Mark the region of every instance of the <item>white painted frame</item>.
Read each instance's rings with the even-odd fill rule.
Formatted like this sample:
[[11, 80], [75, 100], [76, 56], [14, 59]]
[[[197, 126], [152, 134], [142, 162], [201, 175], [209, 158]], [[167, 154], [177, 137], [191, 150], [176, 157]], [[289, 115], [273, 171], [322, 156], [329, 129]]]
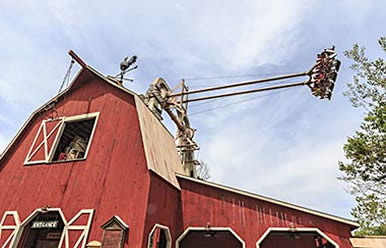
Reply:
[[166, 231], [167, 235], [166, 234], [167, 243], [166, 248], [171, 248], [172, 240], [172, 239], [169, 228], [168, 227], [157, 223], [157, 224], [154, 225], [148, 236], [148, 239], [147, 248], [149, 248], [151, 237], [152, 233], [158, 228], [159, 228]]
[[[25, 226], [27, 226], [32, 219], [39, 214], [43, 212], [48, 212], [57, 211], [61, 217], [63, 222], [64, 222], [65, 228], [68, 224], [64, 215], [60, 208], [51, 208], [45, 209], [39, 208], [33, 211], [21, 224], [19, 229], [15, 240], [16, 240], [15, 244], [17, 245], [20, 241], [21, 236], [24, 231]], [[63, 231], [62, 235], [62, 237], [64, 233]]]
[[[324, 238], [329, 242], [335, 246], [335, 248], [339, 248], [339, 245], [324, 233], [320, 230], [317, 228], [309, 228], [295, 227], [295, 231], [296, 233], [307, 232], [315, 232], [317, 233]], [[260, 245], [264, 240], [271, 232], [280, 231], [285, 232], [289, 232], [294, 231], [294, 227], [271, 227], [266, 230], [266, 231], [259, 239], [256, 244], [256, 248], [260, 248]]]
[[[46, 127], [46, 123], [51, 121], [55, 121], [56, 120], [55, 119], [43, 120], [37, 132], [29, 151], [26, 157], [24, 164], [28, 164], [47, 163], [50, 159], [51, 155], [55, 149], [51, 149], [49, 152], [47, 146], [47, 141], [54, 132], [55, 130], [59, 128], [60, 129], [56, 135], [55, 139], [54, 140], [54, 145], [57, 141], [59, 134], [63, 127], [64, 121], [64, 117], [56, 119], [57, 120], [59, 120], [59, 123], [51, 130], [49, 134], [47, 134]], [[45, 160], [30, 161], [30, 160], [36, 153], [41, 147], [44, 143], [45, 159]], [[39, 136], [42, 130], [43, 132], [43, 140], [33, 151], [33, 147], [34, 147]]]
[[[51, 130], [51, 131], [47, 136], [46, 129], [46, 123], [54, 120], [53, 119], [43, 120], [41, 125], [36, 135], [28, 153], [24, 163], [25, 165], [29, 165], [43, 163], [50, 163], [63, 162], [61, 161], [52, 161], [55, 152], [59, 144], [60, 139], [62, 136], [67, 123], [75, 122], [80, 121], [87, 120], [95, 118], [95, 120], [89, 139], [85, 153], [84, 157], [79, 159], [65, 160], [70, 161], [85, 160], [87, 158], [88, 154], [93, 138], [96, 128], [97, 123], [99, 118], [100, 112], [93, 112], [95, 113], [90, 113], [74, 116], [57, 118], [61, 121]], [[44, 143], [45, 155], [45, 160], [33, 161], [29, 161], [41, 147]], [[47, 144], [48, 139], [54, 132], [58, 128], [60, 128], [55, 138], [50, 151], [48, 151]], [[33, 148], [38, 138], [41, 131], [43, 131], [43, 140], [33, 151]]]
[[[63, 241], [65, 245], [65, 248], [70, 248], [69, 245], [69, 235], [68, 231], [71, 230], [78, 230], [83, 231], [76, 242], [73, 248], [78, 248], [81, 243], [81, 248], [84, 248], [86, 244], [88, 237], [90, 227], [93, 216], [94, 210], [92, 209], [83, 209], [80, 211], [65, 225], [63, 233], [58, 247], [62, 247]], [[86, 225], [73, 225], [73, 224], [79, 217], [83, 215], [83, 214], [87, 214], [89, 215], [88, 220]]]
[[232, 228], [228, 227], [210, 227], [209, 229], [206, 227], [189, 227], [177, 238], [176, 243], [176, 248], [179, 248], [179, 245], [183, 238], [191, 231], [228, 231], [242, 244], [242, 248], [245, 248], [245, 242]]
[[[17, 211], [6, 211], [3, 216], [0, 222], [0, 239], [3, 230], [13, 230], [1, 248], [9, 247], [12, 247], [16, 239], [16, 237], [20, 227], [20, 219], [18, 214]], [[13, 219], [15, 223], [15, 225], [4, 225], [5, 222], [7, 218], [7, 216], [13, 216]]]
[[[44, 209], [40, 208], [37, 209], [23, 221], [18, 229], [13, 241], [17, 245], [19, 242], [25, 227], [34, 217], [40, 213], [45, 212], [52, 212], [57, 211], [61, 217], [64, 224], [64, 228], [60, 239], [58, 247], [61, 248], [64, 241], [65, 248], [69, 248], [69, 237], [68, 230], [79, 230], [83, 231], [76, 242], [75, 246], [72, 248], [78, 248], [80, 244], [80, 248], [84, 248], [86, 244], [93, 216], [94, 210], [92, 209], [83, 209], [78, 212], [69, 222], [67, 222], [65, 216], [60, 208], [50, 208]], [[86, 225], [72, 225], [79, 217], [84, 214], [88, 214], [89, 216], [88, 220]]]

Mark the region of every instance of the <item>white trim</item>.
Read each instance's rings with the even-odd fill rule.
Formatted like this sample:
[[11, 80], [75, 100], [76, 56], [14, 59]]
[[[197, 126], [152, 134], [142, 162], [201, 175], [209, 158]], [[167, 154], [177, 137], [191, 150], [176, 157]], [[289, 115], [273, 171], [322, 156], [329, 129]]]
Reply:
[[118, 223], [125, 231], [129, 229], [129, 227], [119, 216], [115, 215], [111, 218], [100, 227], [103, 229], [104, 229], [110, 224], [114, 221], [118, 222]]
[[60, 139], [62, 136], [65, 125], [64, 117], [63, 119], [62, 117], [61, 123], [62, 123], [56, 137], [55, 138], [53, 143], [51, 147], [51, 150], [49, 156], [48, 161], [52, 161], [54, 155], [60, 140]]
[[120, 216], [115, 215], [114, 216], [120, 223], [121, 224], [127, 229], [130, 227], [119, 217]]
[[[20, 220], [17, 211], [6, 211], [3, 216], [0, 222], [0, 239], [1, 237], [2, 230], [13, 230], [8, 237], [8, 238], [5, 242], [1, 248], [9, 247], [12, 247], [14, 243], [18, 232], [20, 227]], [[6, 220], [7, 216], [12, 216], [15, 223], [15, 225], [4, 225], [4, 224]]]
[[[58, 247], [62, 247], [63, 241], [65, 245], [65, 248], [69, 248], [69, 230], [78, 230], [83, 231], [76, 242], [73, 248], [78, 248], [81, 243], [81, 248], [84, 248], [86, 244], [92, 219], [93, 217], [94, 210], [92, 209], [82, 209], [66, 224], [61, 238]], [[87, 214], [89, 215], [88, 220], [86, 225], [73, 225], [73, 224], [79, 217], [83, 215], [83, 214]]]
[[[48, 135], [47, 137], [47, 130], [46, 125], [43, 125], [43, 132], [44, 142], [43, 140], [44, 146], [44, 152], [46, 160], [48, 157], [48, 150], [47, 152], [48, 148], [47, 141], [49, 137]], [[44, 124], [46, 123], [45, 121]]]
[[242, 244], [242, 248], [245, 248], [245, 242], [232, 228], [228, 227], [210, 227], [209, 229], [206, 227], [189, 227], [185, 229], [185, 230], [177, 239], [175, 248], [179, 248], [179, 244], [186, 235], [191, 231], [208, 231], [206, 230], [215, 231], [228, 231]]
[[[329, 242], [335, 246], [335, 248], [339, 248], [339, 245], [324, 233], [320, 230], [317, 228], [309, 228], [295, 227], [295, 232], [315, 232], [317, 233], [324, 238]], [[292, 231], [293, 229], [291, 230], [291, 227], [269, 227], [265, 232], [259, 239], [256, 243], [256, 248], [260, 248], [260, 245], [263, 241], [269, 234], [270, 232], [275, 231], [281, 231], [288, 232]]]
[[297, 205], [274, 199], [260, 195], [241, 190], [227, 186], [215, 183], [189, 177], [185, 175], [179, 174], [177, 172], [176, 177], [180, 178], [198, 183], [213, 187], [227, 191], [246, 196], [271, 203], [289, 208], [304, 212], [310, 214], [318, 216], [332, 220], [344, 223], [355, 227], [359, 227], [359, 224], [351, 220], [346, 219], [336, 216], [321, 212], [303, 207]]
[[[40, 213], [47, 212], [51, 212], [55, 211], [59, 212], [59, 216], [60, 215], [65, 226], [67, 225], [67, 223], [63, 213], [60, 208], [48, 208], [43, 210], [42, 208], [39, 208], [33, 211], [21, 224], [17, 234], [16, 235], [16, 240], [15, 244], [18, 245], [19, 242], [23, 232], [26, 225], [28, 225], [31, 220]], [[64, 233], [64, 231], [62, 234], [63, 237]]]
[[[24, 164], [27, 164], [29, 159], [31, 158], [36, 151], [34, 152], [32, 152], [32, 150], [38, 138], [44, 122], [42, 122], [33, 141], [33, 143], [32, 143], [28, 153], [27, 154]], [[40, 147], [39, 145], [38, 149]]]
[[[55, 119], [60, 121], [53, 127], [53, 128], [47, 136], [46, 129], [46, 123], [52, 121], [56, 121], [54, 120], [43, 120], [38, 131], [32, 144], [25, 160], [24, 164], [48, 163], [51, 159], [50, 159], [52, 155], [51, 155], [55, 149], [53, 149], [57, 141], [59, 135], [60, 137], [61, 135], [61, 131], [63, 130], [64, 118]], [[30, 160], [36, 153], [41, 147], [44, 143], [44, 146], [45, 160], [41, 160], [31, 161]], [[55, 137], [54, 142], [51, 147], [51, 151], [48, 151], [48, 147], [47, 142], [48, 140], [51, 136], [59, 127], [59, 130]], [[41, 143], [32, 151], [33, 148], [37, 140], [40, 135], [42, 130], [43, 130], [43, 139]]]
[[[83, 209], [78, 212], [69, 222], [67, 222], [65, 216], [60, 208], [48, 208], [43, 210], [42, 208], [38, 208], [23, 221], [19, 227], [16, 234], [14, 238], [15, 244], [19, 243], [23, 232], [26, 225], [28, 225], [31, 220], [40, 213], [47, 212], [53, 212], [57, 211], [61, 217], [64, 224], [64, 228], [60, 239], [58, 247], [62, 247], [63, 241], [65, 245], [65, 248], [69, 248], [69, 230], [78, 230], [83, 231], [76, 242], [73, 248], [84, 248], [86, 244], [93, 216], [94, 210], [92, 209]], [[86, 225], [72, 225], [82, 214], [89, 214], [88, 220]], [[14, 211], [16, 214], [18, 212]]]
[[20, 227], [23, 228], [37, 215], [40, 213], [47, 212], [51, 212], [58, 211], [65, 225], [67, 224], [65, 217], [63, 213], [60, 208], [48, 208], [43, 210], [42, 208], [37, 208], [39, 209], [33, 210], [35, 211], [31, 214], [22, 222]]
[[[97, 123], [99, 118], [100, 112], [92, 112], [94, 113], [89, 113], [73, 116], [65, 117], [61, 117], [57, 119], [51, 120], [53, 119], [43, 120], [29, 151], [25, 160], [24, 164], [27, 165], [42, 163], [49, 163], [62, 162], [60, 161], [52, 161], [54, 155], [64, 131], [67, 123], [79, 121], [87, 120], [95, 118], [95, 120], [90, 135], [85, 153], [83, 158], [80, 158], [83, 160], [87, 158], [89, 149], [90, 149], [92, 141], [95, 131]], [[30, 160], [41, 147], [44, 143], [45, 160], [31, 161]], [[59, 120], [60, 120], [54, 127], [48, 135], [46, 132], [46, 123], [52, 121]], [[48, 152], [47, 142], [50, 137], [57, 129], [59, 128], [55, 138], [49, 151]], [[33, 150], [37, 140], [40, 135], [41, 131], [43, 131], [43, 141]], [[75, 161], [80, 159], [67, 160], [70, 161]]]
[[168, 227], [157, 223], [157, 224], [154, 225], [152, 229], [149, 233], [148, 238], [147, 248], [149, 248], [150, 242], [151, 238], [150, 240], [152, 233], [157, 229], [155, 228], [159, 228], [166, 231], [167, 235], [166, 234], [167, 243], [166, 248], [171, 248], [172, 240], [172, 239], [169, 228]]
[[96, 112], [92, 113], [89, 113], [81, 115], [69, 117], [70, 118], [66, 118], [65, 122], [71, 122], [75, 121], [84, 120], [95, 118], [95, 120], [93, 126], [88, 143], [85, 153], [84, 158], [82, 159], [86, 159], [88, 155], [89, 150], [91, 146], [93, 138], [96, 128], [97, 123], [99, 118], [100, 112]]

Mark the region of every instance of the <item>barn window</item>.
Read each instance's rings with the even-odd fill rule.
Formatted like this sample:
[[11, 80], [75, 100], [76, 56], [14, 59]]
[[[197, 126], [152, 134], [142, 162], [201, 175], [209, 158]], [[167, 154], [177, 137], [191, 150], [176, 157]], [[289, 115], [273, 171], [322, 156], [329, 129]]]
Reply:
[[91, 142], [99, 114], [100, 113], [92, 113], [83, 115], [68, 117], [64, 117], [52, 120], [44, 120], [41, 125], [32, 144], [26, 159], [25, 164], [47, 163], [54, 162], [67, 161], [85, 159], [87, 155]]
[[95, 116], [94, 118], [82, 120], [77, 120], [69, 122], [65, 121], [63, 130], [55, 151], [52, 161], [59, 161], [80, 159], [85, 158], [86, 153], [93, 129], [95, 122]]

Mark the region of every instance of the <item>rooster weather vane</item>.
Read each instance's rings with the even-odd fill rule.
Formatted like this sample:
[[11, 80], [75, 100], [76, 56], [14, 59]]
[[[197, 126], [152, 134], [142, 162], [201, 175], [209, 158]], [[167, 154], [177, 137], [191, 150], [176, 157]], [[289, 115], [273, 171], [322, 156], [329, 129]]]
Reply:
[[134, 80], [130, 78], [124, 78], [124, 76], [125, 74], [138, 68], [138, 67], [139, 66], [135, 65], [137, 58], [138, 57], [134, 55], [134, 56], [129, 57], [131, 58], [125, 57], [124, 59], [120, 64], [120, 68], [121, 72], [115, 76], [120, 82], [122, 85], [124, 79], [128, 81], [133, 82]]

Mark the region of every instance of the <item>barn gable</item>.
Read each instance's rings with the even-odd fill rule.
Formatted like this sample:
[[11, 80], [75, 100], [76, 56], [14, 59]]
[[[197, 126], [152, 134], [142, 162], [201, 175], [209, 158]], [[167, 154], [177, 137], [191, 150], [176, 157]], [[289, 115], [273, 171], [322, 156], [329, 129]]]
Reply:
[[[74, 216], [82, 209], [95, 209], [98, 214], [94, 215], [93, 225], [100, 226], [112, 216], [118, 215], [129, 224], [136, 227], [131, 233], [131, 242], [139, 245], [142, 241], [142, 233], [147, 209], [146, 205], [150, 181], [149, 171], [153, 172], [165, 182], [173, 193], [179, 192], [179, 185], [174, 173], [177, 171], [183, 173], [176, 150], [173, 137], [168, 131], [152, 114], [137, 95], [111, 79], [102, 75], [87, 65], [76, 76], [69, 87], [32, 113], [0, 158], [0, 187], [8, 189], [0, 192], [0, 213], [16, 210], [22, 221], [37, 209], [47, 206], [61, 208], [66, 217]], [[92, 120], [90, 138], [86, 145], [88, 152], [83, 157], [68, 159], [59, 158], [60, 152], [56, 152], [60, 145], [60, 141], [66, 132], [64, 125], [77, 124], [74, 119], [83, 121]], [[92, 239], [99, 239], [103, 230], [96, 229], [90, 234]], [[79, 126], [68, 132], [84, 128]], [[163, 143], [163, 146], [156, 146], [158, 141]]]
[[[135, 103], [134, 96], [108, 83], [87, 69], [83, 69], [78, 75], [67, 90], [33, 113], [1, 159], [0, 186], [4, 190], [0, 190], [0, 212], [1, 216], [5, 211], [17, 211], [21, 221], [25, 220], [29, 215], [37, 209], [46, 208], [58, 208], [62, 210], [66, 220], [70, 220], [82, 210], [94, 209], [95, 213], [91, 224], [97, 226], [89, 235], [92, 240], [100, 239], [103, 230], [99, 227], [113, 216], [117, 215], [130, 225], [137, 226], [131, 233], [131, 242], [139, 245], [142, 241], [142, 232], [145, 220], [149, 178], [146, 160]], [[55, 162], [46, 162], [31, 164], [25, 164], [25, 160], [43, 121], [48, 119], [80, 117], [84, 115], [89, 116], [95, 113], [99, 115], [88, 153], [87, 158], [76, 160], [72, 159]], [[47, 126], [47, 130], [56, 125]]]
[[[179, 188], [178, 182], [175, 176], [175, 172], [183, 174], [184, 172], [178, 156], [173, 137], [167, 129], [153, 114], [142, 101], [137, 94], [122, 86], [114, 79], [105, 76], [86, 64], [82, 64], [83, 68], [74, 79], [68, 88], [50, 100], [45, 104], [33, 112], [12, 140], [0, 157], [0, 170], [3, 162], [7, 158], [22, 136], [26, 131], [33, 121], [43, 114], [52, 111], [52, 107], [59, 104], [67, 95], [81, 87], [88, 82], [96, 79], [120, 91], [128, 97], [134, 99], [138, 118], [139, 118], [142, 141], [143, 142], [148, 169], [153, 171], [158, 174], [163, 178], [176, 187]], [[54, 156], [54, 154], [48, 154], [47, 147], [48, 143], [52, 144], [56, 133], [50, 133], [50, 131], [56, 132], [59, 127], [51, 124], [52, 130], [45, 130], [46, 133], [43, 138], [43, 129], [46, 128], [43, 123], [40, 131], [42, 137], [36, 137], [35, 147], [31, 147], [31, 150], [26, 158], [26, 162], [32, 164], [47, 161], [49, 156]], [[44, 144], [44, 137], [47, 137], [47, 142]], [[42, 149], [36, 149], [39, 144]], [[160, 147], [158, 144], [164, 144]]]

